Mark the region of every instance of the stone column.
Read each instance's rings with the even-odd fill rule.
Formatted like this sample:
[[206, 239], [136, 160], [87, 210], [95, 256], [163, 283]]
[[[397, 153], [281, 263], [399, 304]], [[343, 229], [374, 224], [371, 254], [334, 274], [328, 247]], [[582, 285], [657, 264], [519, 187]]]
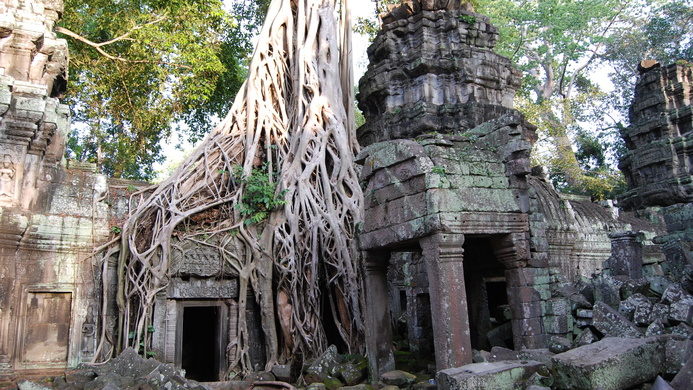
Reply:
[[420, 240], [420, 243], [425, 261], [428, 275], [432, 322], [434, 338], [436, 365], [437, 370], [461, 366], [472, 362], [472, 352], [464, 277], [463, 260], [463, 251], [464, 235], [438, 233]]
[[382, 373], [394, 370], [395, 366], [392, 350], [392, 336], [391, 323], [388, 303], [387, 270], [389, 253], [381, 251], [368, 251], [365, 255], [365, 275], [366, 325], [366, 343], [371, 375], [374, 381], [377, 381]]
[[609, 261], [609, 266], [614, 276], [626, 276], [632, 279], [637, 279], [642, 278], [643, 254], [643, 247], [641, 241], [641, 233], [630, 231], [625, 232], [618, 232], [608, 234], [611, 241], [611, 257]]

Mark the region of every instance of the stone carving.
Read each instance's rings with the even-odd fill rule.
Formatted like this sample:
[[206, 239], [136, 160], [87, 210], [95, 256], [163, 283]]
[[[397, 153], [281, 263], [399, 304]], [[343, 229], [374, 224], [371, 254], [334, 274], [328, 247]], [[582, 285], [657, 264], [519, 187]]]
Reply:
[[12, 155], [8, 154], [4, 154], [0, 163], [0, 203], [14, 199], [16, 171], [16, 163]]
[[168, 297], [172, 299], [198, 299], [202, 298], [221, 299], [230, 299], [238, 297], [238, 283], [237, 279], [201, 279], [191, 278], [187, 280], [183, 280], [178, 278], [172, 278], [168, 290]]
[[189, 275], [193, 275], [203, 277], [208, 277], [221, 274], [222, 270], [222, 259], [217, 248], [212, 247], [186, 240], [175, 244], [172, 259], [172, 269], [174, 274]]

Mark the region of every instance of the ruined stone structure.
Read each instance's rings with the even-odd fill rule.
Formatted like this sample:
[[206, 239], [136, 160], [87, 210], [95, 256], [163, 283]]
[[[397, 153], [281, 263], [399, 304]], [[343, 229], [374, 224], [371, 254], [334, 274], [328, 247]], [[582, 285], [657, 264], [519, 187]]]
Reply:
[[[98, 335], [105, 326], [108, 339], [114, 341], [113, 331], [117, 318], [114, 299], [116, 258], [103, 260], [93, 255], [93, 250], [106, 241], [127, 214], [129, 194], [147, 183], [110, 179], [98, 173], [94, 164], [63, 160], [66, 138], [69, 127], [68, 108], [58, 100], [66, 85], [68, 52], [66, 41], [56, 37], [53, 28], [62, 11], [62, 0], [25, 1], [1, 0], [0, 5], [0, 379], [23, 373], [59, 370], [92, 360], [96, 351]], [[174, 260], [177, 264], [170, 288], [159, 296], [153, 318], [152, 345], [159, 359], [186, 368], [200, 379], [217, 379], [226, 366], [226, 342], [235, 338], [237, 311], [237, 285], [235, 277], [222, 267], [219, 254], [183, 241], [176, 245]], [[101, 289], [103, 285], [111, 292], [108, 312], [102, 314]], [[252, 326], [257, 309], [250, 303], [248, 309], [255, 340], [260, 340], [259, 326]], [[263, 348], [256, 348], [251, 355], [257, 364], [263, 364]], [[196, 353], [196, 348], [203, 348], [206, 358]]]
[[[536, 137], [534, 129], [511, 105], [520, 76], [507, 59], [492, 51], [498, 33], [485, 16], [468, 11], [456, 2], [412, 1], [393, 9], [383, 20], [383, 28], [368, 51], [371, 63], [360, 83], [359, 101], [367, 122], [357, 132], [364, 149], [357, 158], [363, 165], [361, 178], [367, 205], [360, 243], [365, 253], [366, 293], [370, 302], [366, 328], [372, 373], [383, 372], [393, 368], [393, 357], [389, 347], [392, 335], [390, 314], [407, 313], [406, 331], [412, 350], [426, 350], [425, 328], [431, 327], [437, 368], [459, 367], [472, 361], [472, 349], [486, 349], [494, 345], [521, 348], [545, 348], [553, 336], [572, 337], [571, 301], [561, 289], [565, 284], [601, 271], [612, 254], [612, 241], [624, 240], [621, 232], [646, 231], [636, 243], [647, 272], [656, 272], [663, 257], [650, 240], [662, 230], [608, 205], [597, 205], [585, 198], [558, 193], [541, 175], [532, 175], [528, 156]], [[393, 308], [382, 311], [389, 301]]]
[[629, 191], [619, 200], [623, 208], [636, 211], [639, 215], [653, 219], [663, 219], [668, 234], [659, 236], [657, 240], [670, 260], [665, 271], [673, 275], [681, 275], [681, 270], [688, 264], [693, 264], [693, 79], [693, 69], [690, 62], [663, 66], [653, 61], [643, 61], [639, 69], [641, 73], [635, 89], [634, 101], [630, 111], [630, 126], [622, 132], [628, 151], [621, 161], [620, 167], [627, 179]]

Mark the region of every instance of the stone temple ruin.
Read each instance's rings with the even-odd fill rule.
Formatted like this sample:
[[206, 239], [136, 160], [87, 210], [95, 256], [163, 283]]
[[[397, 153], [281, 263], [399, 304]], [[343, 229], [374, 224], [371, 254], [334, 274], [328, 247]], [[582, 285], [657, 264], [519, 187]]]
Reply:
[[[551, 385], [558, 388], [623, 388], [680, 372], [693, 332], [693, 200], [692, 114], [693, 74], [690, 65], [643, 63], [628, 127], [623, 133], [628, 151], [620, 163], [630, 188], [617, 202], [595, 204], [586, 197], [559, 193], [530, 162], [530, 152], [536, 139], [535, 128], [511, 105], [522, 76], [506, 58], [492, 52], [499, 33], [486, 17], [449, 2], [413, 1], [391, 9], [369, 51], [370, 65], [359, 86], [359, 105], [367, 121], [357, 132], [363, 151], [357, 156], [366, 208], [360, 235], [367, 301], [366, 346], [373, 381], [396, 367], [392, 341], [401, 340], [411, 352], [434, 359], [441, 388], [462, 388], [488, 374], [487, 370], [521, 372], [516, 381], [545, 376], [540, 368], [549, 361], [559, 369]], [[0, 340], [0, 377], [64, 370], [94, 358], [98, 330], [115, 328], [115, 303], [105, 314], [100, 312], [100, 288], [115, 289], [115, 260], [100, 264], [92, 255], [127, 214], [129, 193], [146, 184], [105, 178], [93, 165], [62, 159], [69, 122], [67, 107], [59, 103], [67, 75], [67, 44], [52, 31], [61, 11], [62, 1], [23, 2], [0, 0]], [[251, 322], [253, 362], [260, 371], [265, 361], [261, 326], [251, 321], [259, 315], [252, 298], [247, 307], [238, 308], [238, 281], [214, 252], [186, 241], [174, 243], [174, 274], [169, 287], [156, 300], [151, 344], [158, 359], [185, 369], [193, 380], [220, 380], [226, 367], [226, 348], [234, 340], [238, 310], [245, 310]], [[634, 375], [617, 371], [617, 386], [603, 385], [601, 374], [619, 362], [599, 351], [611, 349], [625, 356], [646, 356], [648, 368]], [[590, 371], [582, 386], [570, 381]], [[661, 340], [643, 337], [670, 334]]]

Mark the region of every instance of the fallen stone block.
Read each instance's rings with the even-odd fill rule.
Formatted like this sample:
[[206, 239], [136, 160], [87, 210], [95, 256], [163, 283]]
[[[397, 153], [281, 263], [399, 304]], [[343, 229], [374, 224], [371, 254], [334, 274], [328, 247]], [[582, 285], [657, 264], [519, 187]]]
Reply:
[[639, 310], [641, 313], [647, 311], [648, 318], [652, 308], [652, 302], [642, 294], [633, 294], [633, 295], [621, 302], [618, 307], [620, 313], [630, 320], [634, 320], [633, 319], [635, 312]]
[[438, 372], [436, 379], [440, 390], [474, 390], [497, 389], [523, 389], [527, 381], [533, 374], [547, 369], [545, 365], [536, 361], [499, 361], [497, 362], [475, 363], [456, 368], [446, 369]]
[[658, 337], [665, 347], [665, 363], [663, 373], [673, 375], [679, 372], [689, 359], [693, 358], [693, 341], [680, 335], [663, 335]]
[[669, 304], [677, 302], [682, 299], [691, 296], [678, 284], [674, 283], [674, 284], [669, 285], [663, 293], [661, 299], [661, 303]]
[[688, 296], [684, 298], [671, 304], [669, 308], [669, 320], [679, 322], [684, 322], [689, 325], [693, 325], [693, 297]]
[[574, 346], [576, 347], [580, 347], [582, 346], [591, 344], [599, 340], [598, 339], [598, 338], [591, 329], [587, 328], [585, 328], [575, 340], [574, 342]]
[[665, 331], [665, 327], [664, 326], [660, 320], [656, 320], [650, 324], [647, 328], [645, 332], [645, 336], [648, 337], [652, 336], [663, 335]]
[[650, 389], [651, 390], [676, 390], [668, 384], [661, 376], [658, 376]]
[[606, 338], [598, 342], [571, 350], [553, 357], [553, 368], [556, 387], [560, 389], [589, 390], [589, 389], [620, 390], [653, 380], [661, 371], [665, 362], [665, 352], [663, 343], [655, 338], [640, 339], [626, 338]]
[[661, 321], [664, 326], [668, 325], [668, 320], [669, 308], [667, 305], [660, 303], [655, 303], [652, 308], [648, 321], [651, 323], [655, 321]]
[[601, 302], [597, 302], [594, 307], [593, 327], [606, 337], [631, 337], [635, 338], [643, 336], [643, 333], [631, 322], [615, 309]]
[[690, 358], [675, 377], [671, 380], [670, 385], [676, 390], [690, 390], [691, 386], [693, 382], [693, 358]]
[[550, 339], [549, 347], [549, 351], [553, 353], [562, 353], [568, 351], [571, 347], [571, 341], [564, 337], [552, 336]]
[[413, 384], [416, 380], [416, 376], [410, 373], [404, 371], [398, 370], [388, 372], [381, 374], [381, 381], [387, 385], [391, 385], [400, 387], [404, 387]]

